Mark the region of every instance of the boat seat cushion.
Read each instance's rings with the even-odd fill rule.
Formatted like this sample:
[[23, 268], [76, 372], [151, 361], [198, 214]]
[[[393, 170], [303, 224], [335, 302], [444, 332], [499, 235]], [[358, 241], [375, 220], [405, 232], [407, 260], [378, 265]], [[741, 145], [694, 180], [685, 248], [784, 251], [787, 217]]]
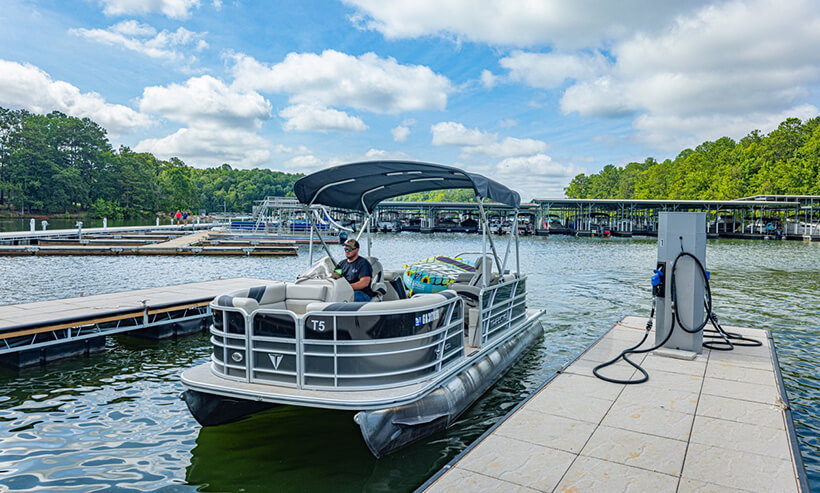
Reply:
[[286, 284], [286, 300], [299, 299], [306, 299], [323, 301], [327, 298], [328, 292], [328, 286], [325, 284], [301, 283], [303, 284]]
[[220, 295], [214, 299], [214, 303], [219, 306], [233, 307], [240, 308], [249, 313], [256, 309], [261, 305], [266, 305], [265, 308], [271, 308], [270, 304], [281, 304], [285, 296], [285, 284], [280, 282], [232, 291], [226, 295]]
[[421, 308], [434, 305], [456, 296], [455, 293], [446, 290], [435, 294], [418, 294], [410, 298], [400, 300], [376, 302], [322, 303], [318, 302], [307, 305], [306, 312], [322, 311], [367, 312], [400, 310], [404, 309]]
[[465, 298], [473, 300], [477, 302], [480, 295], [481, 287], [468, 284], [464, 283], [454, 283], [449, 286], [449, 288]]
[[384, 280], [384, 273], [382, 265], [377, 257], [366, 257], [371, 266], [372, 270], [372, 275], [370, 289], [379, 297], [380, 297], [386, 294], [388, 290]]
[[300, 284], [287, 284], [287, 297], [285, 301], [287, 309], [295, 313], [300, 314], [305, 313], [306, 307], [310, 304], [319, 301], [326, 301], [329, 293], [328, 285], [316, 283], [304, 283]]

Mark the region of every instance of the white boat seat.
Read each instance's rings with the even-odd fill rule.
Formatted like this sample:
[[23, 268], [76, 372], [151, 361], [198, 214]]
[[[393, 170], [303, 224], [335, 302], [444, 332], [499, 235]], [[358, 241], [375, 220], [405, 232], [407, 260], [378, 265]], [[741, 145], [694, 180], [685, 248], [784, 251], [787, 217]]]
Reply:
[[360, 312], [387, 311], [398, 310], [412, 308], [421, 308], [433, 305], [456, 296], [455, 293], [446, 290], [435, 294], [418, 294], [413, 297], [399, 300], [376, 302], [325, 303], [320, 302], [312, 303], [307, 306], [307, 312], [328, 311]]
[[271, 303], [280, 302], [285, 298], [285, 282], [279, 282], [270, 284], [233, 291], [226, 295], [219, 296], [214, 299], [214, 303], [219, 306], [233, 307], [240, 308], [249, 313], [258, 308], [262, 304], [267, 305]]
[[235, 307], [250, 313], [259, 308], [288, 310], [298, 314], [304, 314], [307, 305], [317, 302], [345, 302], [353, 299], [353, 290], [345, 279], [304, 279], [293, 283], [279, 282], [261, 286], [237, 290], [225, 295], [218, 296], [214, 301], [218, 306]]
[[384, 273], [382, 265], [377, 257], [366, 257], [371, 266], [373, 272], [371, 280], [370, 288], [375, 294], [380, 301], [388, 291], [388, 289], [384, 281]]

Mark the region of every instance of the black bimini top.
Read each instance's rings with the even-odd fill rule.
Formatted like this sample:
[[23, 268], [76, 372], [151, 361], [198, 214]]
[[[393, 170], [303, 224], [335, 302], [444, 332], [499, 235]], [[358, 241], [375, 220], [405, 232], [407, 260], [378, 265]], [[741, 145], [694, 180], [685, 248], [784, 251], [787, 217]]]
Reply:
[[515, 207], [520, 206], [520, 195], [502, 184], [478, 174], [468, 172], [455, 168], [436, 164], [404, 161], [369, 161], [342, 165], [325, 169], [299, 179], [294, 185], [295, 194], [301, 203], [308, 205], [318, 204], [333, 207], [361, 211], [369, 213], [383, 200], [407, 194], [432, 190], [466, 188], [474, 190], [477, 196]]

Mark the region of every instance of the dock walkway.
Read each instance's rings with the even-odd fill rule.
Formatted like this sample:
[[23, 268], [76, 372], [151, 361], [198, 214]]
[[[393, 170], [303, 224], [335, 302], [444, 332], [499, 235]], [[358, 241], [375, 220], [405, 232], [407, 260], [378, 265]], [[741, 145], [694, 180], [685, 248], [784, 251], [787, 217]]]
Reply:
[[[641, 340], [647, 319], [626, 317], [545, 385], [540, 388], [421, 487], [430, 491], [662, 491], [666, 492], [717, 491], [809, 491], [770, 334], [764, 330], [729, 327], [725, 329], [763, 341], [763, 347], [737, 347], [732, 351], [705, 350], [691, 362], [654, 354], [630, 356], [650, 373], [649, 382], [637, 385], [612, 384], [595, 378], [591, 369]], [[641, 375], [622, 361], [615, 366], [604, 369], [603, 374], [617, 379], [634, 378]]]
[[59, 359], [101, 351], [106, 336], [125, 332], [154, 339], [159, 339], [200, 331], [211, 319], [209, 303], [214, 297], [236, 289], [261, 284], [268, 281], [251, 278], [232, 278], [227, 279], [129, 291], [75, 298], [0, 306], [0, 364], [19, 368], [46, 363]]
[[18, 329], [37, 327], [42, 328], [75, 321], [83, 321], [129, 314], [137, 311], [141, 312], [144, 308], [153, 309], [160, 307], [183, 305], [195, 303], [206, 303], [220, 294], [256, 283], [266, 282], [259, 279], [247, 278], [226, 279], [136, 290], [73, 298], [8, 305], [0, 305], [0, 334], [6, 335]]

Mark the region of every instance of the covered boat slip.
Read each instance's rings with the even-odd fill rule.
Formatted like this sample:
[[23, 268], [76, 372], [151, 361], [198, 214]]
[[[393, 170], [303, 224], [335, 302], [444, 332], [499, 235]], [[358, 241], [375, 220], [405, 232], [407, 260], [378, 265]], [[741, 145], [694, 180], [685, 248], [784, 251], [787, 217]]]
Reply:
[[[592, 368], [641, 340], [647, 318], [626, 317], [498, 422], [419, 489], [427, 491], [654, 491], [662, 492], [725, 491], [790, 492], [809, 491], [771, 334], [766, 330], [731, 327], [725, 328], [763, 342], [759, 347], [736, 346], [731, 352], [706, 349], [693, 360], [674, 359], [653, 353], [632, 356], [650, 375], [648, 382], [638, 385], [612, 384], [592, 377]], [[639, 376], [635, 369], [622, 362], [603, 371], [608, 376], [623, 379]]]

